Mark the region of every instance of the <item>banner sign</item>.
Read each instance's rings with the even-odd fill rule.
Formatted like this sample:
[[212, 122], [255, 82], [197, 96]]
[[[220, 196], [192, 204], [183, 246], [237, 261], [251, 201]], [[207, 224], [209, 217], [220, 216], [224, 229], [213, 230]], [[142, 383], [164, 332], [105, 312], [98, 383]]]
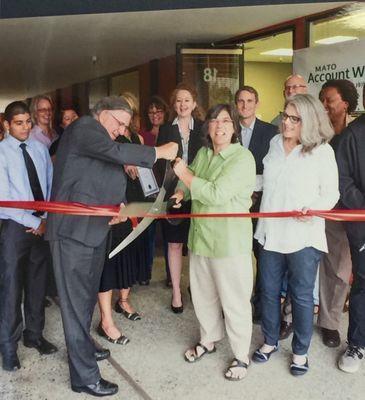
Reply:
[[328, 80], [333, 79], [347, 79], [354, 83], [359, 93], [359, 102], [357, 111], [363, 111], [362, 98], [362, 89], [365, 83], [365, 40], [353, 40], [353, 41], [307, 48], [294, 51], [293, 60], [293, 69], [294, 73], [302, 75], [308, 84], [308, 92], [317, 98], [323, 84]]

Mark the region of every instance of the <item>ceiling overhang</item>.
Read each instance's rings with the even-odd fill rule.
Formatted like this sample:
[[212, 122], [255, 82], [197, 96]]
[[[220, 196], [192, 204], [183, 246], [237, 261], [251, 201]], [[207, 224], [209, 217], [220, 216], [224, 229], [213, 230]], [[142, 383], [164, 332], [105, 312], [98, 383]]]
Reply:
[[[217, 0], [119, 0], [64, 0], [60, 1], [50, 0], [0, 0], [0, 18], [15, 18], [68, 15], [110, 13], [165, 10], [194, 9], [252, 6], [257, 6], [287, 4], [294, 4], [317, 3], [319, 1], [311, 0]], [[320, 0], [321, 3], [332, 2], [341, 2], [338, 0]]]

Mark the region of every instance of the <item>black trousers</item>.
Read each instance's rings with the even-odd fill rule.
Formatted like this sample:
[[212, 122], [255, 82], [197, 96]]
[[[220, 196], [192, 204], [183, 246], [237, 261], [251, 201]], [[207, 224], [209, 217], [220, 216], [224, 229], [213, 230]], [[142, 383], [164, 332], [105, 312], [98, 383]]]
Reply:
[[[258, 241], [253, 238], [253, 251], [256, 261], [256, 278], [254, 286], [254, 293], [251, 300], [254, 307], [254, 314], [260, 319], [261, 313], [261, 294], [260, 271], [260, 252], [262, 247]], [[255, 212], [259, 212], [261, 203], [262, 196], [262, 192], [256, 192], [256, 200], [250, 209], [251, 213]], [[254, 236], [257, 227], [258, 219], [254, 218], [252, 219], [253, 231]]]
[[55, 276], [60, 303], [67, 350], [71, 381], [72, 385], [81, 386], [96, 383], [100, 378], [100, 373], [94, 355], [96, 350], [95, 345], [90, 335], [90, 328], [93, 314], [96, 303], [105, 256], [106, 238], [100, 246], [95, 248], [86, 246], [79, 242], [69, 239], [63, 239], [58, 241], [50, 241]]
[[0, 343], [2, 347], [16, 349], [17, 343], [21, 336], [23, 327], [23, 321], [21, 309], [21, 304], [24, 290], [24, 308], [25, 328], [24, 335], [31, 340], [37, 340], [42, 334], [45, 319], [44, 308], [44, 300], [46, 288], [47, 259], [49, 259], [49, 244], [41, 237], [26, 232], [26, 227], [11, 220], [3, 220], [0, 235]]
[[350, 293], [349, 304], [349, 317], [348, 340], [349, 344], [358, 346], [365, 347], [365, 250], [359, 251], [359, 248], [350, 242], [350, 246], [353, 269], [353, 281]]

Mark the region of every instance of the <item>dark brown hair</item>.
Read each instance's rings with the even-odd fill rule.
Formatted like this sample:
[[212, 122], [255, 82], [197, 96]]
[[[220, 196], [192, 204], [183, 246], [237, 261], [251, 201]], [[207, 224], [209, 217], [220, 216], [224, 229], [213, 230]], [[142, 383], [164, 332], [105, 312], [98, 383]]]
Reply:
[[213, 119], [217, 118], [221, 111], [226, 111], [229, 115], [233, 122], [234, 132], [231, 139], [231, 143], [238, 143], [238, 137], [240, 130], [239, 120], [237, 111], [234, 107], [228, 104], [217, 104], [208, 110], [206, 118], [202, 127], [202, 131], [205, 142], [205, 147], [214, 148], [209, 134], [209, 121]]
[[355, 111], [358, 104], [358, 99], [359, 95], [355, 86], [351, 81], [343, 79], [332, 79], [334, 80], [329, 80], [322, 85], [321, 91], [319, 95], [320, 99], [323, 89], [327, 88], [332, 87], [336, 89], [340, 95], [342, 100], [348, 103], [348, 107], [347, 112], [349, 115]]
[[236, 91], [235, 96], [235, 104], [237, 104], [238, 98], [241, 92], [243, 91], [247, 91], [252, 94], [254, 94], [256, 103], [258, 103], [259, 99], [259, 96], [257, 90], [251, 86], [246, 85]]
[[160, 97], [156, 95], [150, 98], [146, 106], [145, 111], [145, 115], [146, 127], [149, 132], [152, 128], [152, 125], [149, 118], [148, 113], [150, 109], [150, 108], [154, 107], [158, 110], [162, 110], [164, 114], [164, 119], [163, 123], [165, 123], [167, 120], [169, 109], [169, 108], [166, 102]]

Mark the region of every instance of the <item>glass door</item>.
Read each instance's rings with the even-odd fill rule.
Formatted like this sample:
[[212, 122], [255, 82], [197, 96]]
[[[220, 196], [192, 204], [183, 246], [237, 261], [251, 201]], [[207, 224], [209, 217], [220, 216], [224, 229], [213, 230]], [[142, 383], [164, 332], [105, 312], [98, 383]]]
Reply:
[[201, 107], [206, 110], [212, 106], [219, 103], [233, 103], [235, 93], [242, 82], [243, 66], [243, 55], [241, 46], [236, 45], [220, 47], [215, 47], [211, 45], [187, 45], [179, 44], [177, 47], [177, 76], [178, 82], [185, 82], [196, 87], [198, 94], [198, 101]]

